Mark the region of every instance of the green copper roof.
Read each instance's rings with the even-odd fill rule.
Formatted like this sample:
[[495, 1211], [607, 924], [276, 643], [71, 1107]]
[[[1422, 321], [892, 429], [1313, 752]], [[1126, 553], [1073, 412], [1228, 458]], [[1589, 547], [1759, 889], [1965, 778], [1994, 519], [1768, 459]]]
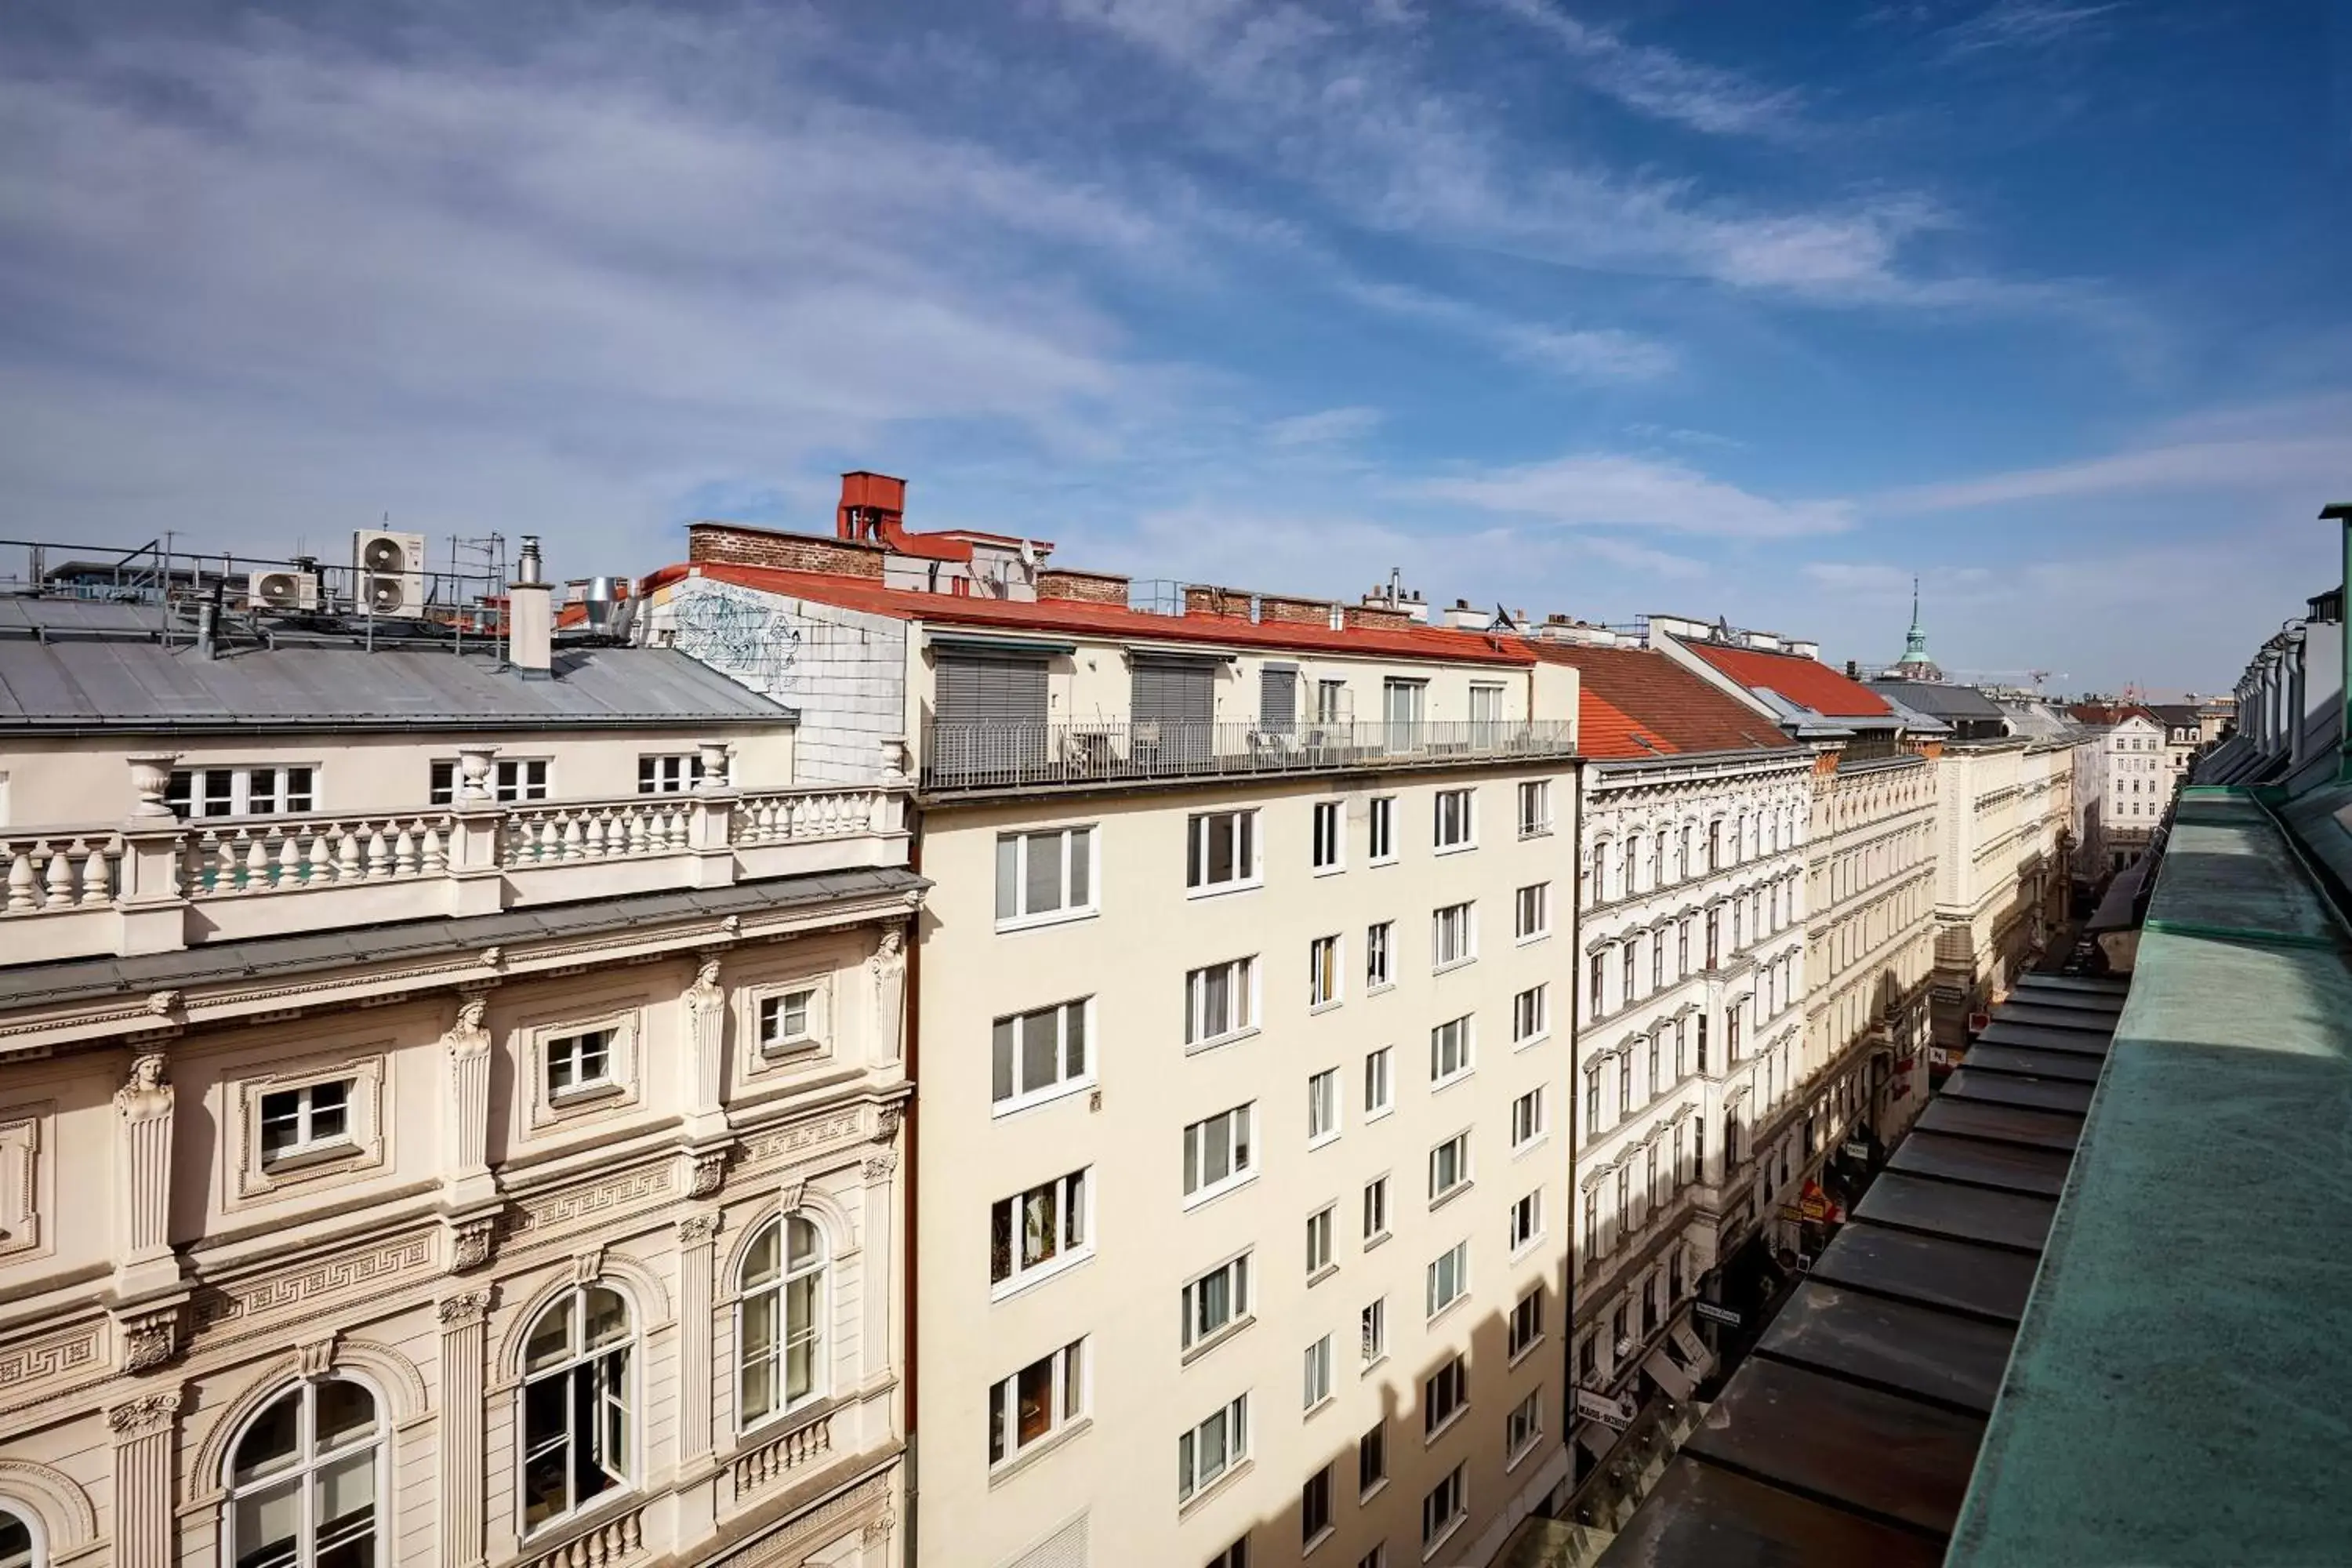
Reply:
[[[2352, 985], [2344, 929], [2304, 867], [2303, 849], [2253, 796], [2227, 789], [2187, 790], [2161, 867], [2129, 994], [1947, 1559], [1948, 1568], [2344, 1562], [2350, 1539], [2339, 1479], [2352, 1473], [2352, 1430], [2341, 1397], [2352, 1378]], [[2294, 815], [2339, 834], [2331, 813]]]

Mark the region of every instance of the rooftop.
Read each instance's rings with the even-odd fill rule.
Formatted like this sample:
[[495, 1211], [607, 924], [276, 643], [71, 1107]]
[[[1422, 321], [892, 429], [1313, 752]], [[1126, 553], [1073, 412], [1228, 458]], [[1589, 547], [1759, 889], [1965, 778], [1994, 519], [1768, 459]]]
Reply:
[[1852, 679], [1817, 659], [1798, 655], [1738, 647], [1696, 639], [1676, 639], [1694, 655], [1759, 696], [1779, 699], [1779, 704], [1797, 710], [1798, 714], [1834, 719], [1860, 719], [1885, 722], [1896, 717], [1886, 702], [1862, 682]]
[[1572, 667], [1580, 672], [1580, 752], [1601, 760], [1641, 760], [1673, 754], [1699, 754], [1756, 750], [1793, 752], [1798, 746], [1776, 724], [1676, 663], [1668, 655], [1650, 648], [1615, 648], [1533, 641], [1524, 645], [1541, 661]]
[[2001, 708], [1976, 688], [1937, 681], [1883, 679], [1867, 683], [1875, 694], [1930, 717], [1947, 721], [2002, 720], [2005, 716]]

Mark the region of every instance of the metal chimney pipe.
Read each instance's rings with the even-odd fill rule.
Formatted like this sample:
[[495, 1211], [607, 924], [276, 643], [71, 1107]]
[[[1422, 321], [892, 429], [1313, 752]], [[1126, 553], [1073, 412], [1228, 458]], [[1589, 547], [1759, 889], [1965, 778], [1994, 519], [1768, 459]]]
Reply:
[[516, 579], [517, 584], [536, 584], [542, 582], [541, 564], [538, 536], [526, 534], [521, 536]]

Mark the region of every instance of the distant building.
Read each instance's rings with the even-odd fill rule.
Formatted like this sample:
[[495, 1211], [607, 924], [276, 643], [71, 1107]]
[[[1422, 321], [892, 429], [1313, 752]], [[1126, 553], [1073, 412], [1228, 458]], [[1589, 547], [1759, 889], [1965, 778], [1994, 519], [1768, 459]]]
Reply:
[[1906, 635], [1905, 653], [1886, 673], [1889, 677], [1912, 681], [1941, 681], [1944, 676], [1927, 651], [1927, 638], [1920, 615], [1918, 583], [1915, 577], [1912, 620]]

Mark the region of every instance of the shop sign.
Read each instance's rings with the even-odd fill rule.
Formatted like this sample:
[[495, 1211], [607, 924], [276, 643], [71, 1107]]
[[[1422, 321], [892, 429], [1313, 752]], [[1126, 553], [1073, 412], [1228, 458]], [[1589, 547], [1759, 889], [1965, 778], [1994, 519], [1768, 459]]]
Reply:
[[1932, 1046], [1928, 1047], [1928, 1063], [1931, 1068], [1948, 1068], [1952, 1063], [1948, 1050], [1945, 1047]]
[[1727, 1326], [1737, 1328], [1744, 1321], [1740, 1311], [1705, 1300], [1697, 1300], [1691, 1305], [1694, 1315], [1701, 1319]]
[[1858, 1161], [1866, 1161], [1868, 1157], [1868, 1148], [1866, 1143], [1859, 1142], [1847, 1142], [1842, 1147], [1842, 1152], [1847, 1159]]
[[1669, 1339], [1686, 1365], [1697, 1372], [1710, 1365], [1711, 1359], [1704, 1343], [1686, 1322], [1676, 1321], [1670, 1331]]
[[1613, 1396], [1580, 1386], [1574, 1390], [1574, 1410], [1577, 1417], [1598, 1422], [1622, 1433], [1628, 1427], [1637, 1413], [1637, 1408], [1630, 1395]]

